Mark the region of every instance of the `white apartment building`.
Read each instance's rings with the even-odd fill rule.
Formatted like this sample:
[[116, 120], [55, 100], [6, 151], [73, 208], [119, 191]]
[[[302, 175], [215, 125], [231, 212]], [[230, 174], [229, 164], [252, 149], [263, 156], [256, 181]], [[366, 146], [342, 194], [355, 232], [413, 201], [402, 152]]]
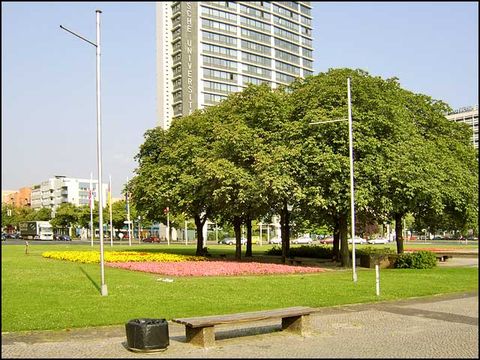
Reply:
[[[31, 206], [33, 209], [48, 208], [52, 209], [52, 216], [54, 216], [56, 209], [63, 203], [71, 203], [77, 206], [88, 205], [89, 201], [90, 183], [92, 184], [93, 194], [94, 200], [99, 201], [99, 194], [97, 190], [98, 180], [83, 179], [66, 177], [67, 176], [56, 176], [32, 187], [31, 198]], [[103, 206], [105, 207], [107, 202], [108, 184], [104, 183], [102, 186], [103, 196]]]
[[462, 122], [470, 126], [472, 130], [472, 143], [477, 150], [478, 148], [479, 135], [478, 128], [478, 105], [468, 107], [464, 107], [456, 110], [446, 116], [446, 118], [452, 121], [458, 122]]
[[192, 113], [195, 109], [213, 105], [226, 98], [229, 93], [240, 91], [250, 83], [256, 84], [267, 83], [274, 87], [283, 84], [289, 84], [297, 77], [303, 77], [313, 74], [312, 19], [310, 2], [278, 1], [165, 1], [156, 3], [157, 33], [157, 94], [158, 126], [168, 130], [173, 118]]

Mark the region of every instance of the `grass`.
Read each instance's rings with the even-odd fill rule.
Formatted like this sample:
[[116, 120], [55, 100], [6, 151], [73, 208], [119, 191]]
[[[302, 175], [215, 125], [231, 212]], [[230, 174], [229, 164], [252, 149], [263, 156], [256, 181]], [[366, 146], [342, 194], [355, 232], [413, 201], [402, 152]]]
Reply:
[[[382, 269], [380, 276], [381, 297], [375, 296], [375, 270], [358, 268], [358, 283], [353, 284], [351, 270], [347, 269], [317, 274], [222, 277], [177, 277], [170, 283], [160, 281], [164, 276], [105, 267], [105, 279], [108, 289], [108, 296], [102, 297], [99, 292], [100, 278], [100, 264], [82, 264], [43, 258], [41, 252], [56, 250], [92, 250], [89, 245], [31, 245], [27, 256], [23, 245], [2, 245], [2, 332], [33, 330], [62, 329], [106, 325], [123, 324], [134, 318], [171, 318], [251, 311], [301, 305], [319, 307], [356, 303], [372, 302], [474, 290], [478, 290], [478, 268], [436, 268], [429, 270]], [[175, 245], [135, 245], [130, 246], [114, 246], [115, 250], [154, 250], [191, 255], [195, 253], [195, 246]], [[225, 254], [233, 257], [234, 247], [224, 246], [215, 246], [208, 250], [214, 255]], [[260, 254], [270, 246], [254, 246], [254, 254]]]

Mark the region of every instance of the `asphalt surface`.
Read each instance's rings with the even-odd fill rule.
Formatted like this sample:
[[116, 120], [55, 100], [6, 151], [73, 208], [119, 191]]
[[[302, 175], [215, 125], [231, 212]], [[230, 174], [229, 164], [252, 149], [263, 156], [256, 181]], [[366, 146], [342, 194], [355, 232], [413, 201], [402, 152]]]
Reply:
[[[170, 344], [164, 351], [150, 353], [129, 351], [127, 345], [125, 325], [56, 331], [39, 331], [2, 333], [2, 358], [478, 358], [478, 292], [469, 292], [387, 302], [320, 308], [312, 315], [313, 331], [309, 336], [305, 337], [281, 331], [281, 319], [230, 325], [215, 326], [216, 347], [204, 348], [186, 343], [184, 325], [168, 322]], [[438, 266], [478, 266], [478, 258], [454, 258]]]

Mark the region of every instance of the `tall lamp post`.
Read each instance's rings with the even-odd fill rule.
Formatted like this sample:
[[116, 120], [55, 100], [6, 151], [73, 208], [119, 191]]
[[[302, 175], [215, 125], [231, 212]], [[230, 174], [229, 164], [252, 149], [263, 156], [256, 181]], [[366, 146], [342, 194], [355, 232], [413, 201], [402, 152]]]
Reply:
[[101, 277], [101, 296], [107, 296], [108, 294], [107, 285], [105, 284], [104, 267], [103, 235], [103, 200], [102, 177], [102, 164], [101, 141], [101, 113], [100, 90], [100, 57], [101, 53], [100, 38], [100, 18], [101, 10], [96, 10], [96, 44], [90, 41], [68, 29], [60, 25], [60, 28], [76, 36], [92, 45], [96, 47], [96, 97], [97, 119], [97, 154], [98, 176], [99, 207], [99, 224], [100, 246]]
[[321, 124], [344, 121], [348, 120], [349, 130], [349, 149], [350, 171], [350, 189], [351, 211], [351, 227], [352, 249], [352, 262], [353, 280], [355, 284], [357, 281], [356, 265], [355, 246], [355, 217], [354, 184], [354, 178], [353, 155], [353, 131], [351, 111], [351, 102], [350, 81], [350, 77], [347, 80], [348, 112], [348, 119], [343, 119], [329, 120], [318, 122], [309, 123], [310, 125]]

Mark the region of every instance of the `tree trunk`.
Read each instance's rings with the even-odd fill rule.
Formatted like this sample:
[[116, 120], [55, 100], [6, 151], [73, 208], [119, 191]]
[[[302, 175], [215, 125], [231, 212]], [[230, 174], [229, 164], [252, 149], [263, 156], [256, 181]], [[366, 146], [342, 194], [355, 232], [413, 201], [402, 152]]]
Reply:
[[333, 236], [333, 251], [332, 258], [335, 262], [340, 260], [340, 228], [338, 218], [335, 218]]
[[394, 213], [395, 224], [396, 240], [397, 250], [397, 254], [401, 254], [404, 252], [403, 235], [402, 218], [403, 218], [402, 214], [398, 213], [396, 213], [395, 215]]
[[242, 221], [240, 217], [238, 216], [234, 216], [233, 223], [234, 231], [236, 240], [235, 259], [240, 261], [241, 257], [241, 227]]
[[194, 218], [197, 234], [197, 241], [196, 256], [204, 256], [205, 252], [204, 248], [203, 247], [203, 227], [205, 223], [206, 219], [206, 215], [202, 221], [202, 219], [200, 215], [195, 215]]
[[347, 219], [345, 215], [340, 215], [340, 216], [338, 220], [339, 226], [340, 248], [340, 255], [341, 263], [343, 267], [349, 267], [351, 266], [350, 255], [348, 245], [348, 232]]
[[287, 201], [285, 200], [282, 208], [280, 214], [281, 235], [282, 241], [282, 262], [285, 263], [286, 261], [290, 247], [290, 235], [289, 218], [289, 214], [287, 206]]
[[249, 216], [248, 216], [246, 220], [247, 234], [247, 240], [245, 257], [252, 257], [252, 221]]

